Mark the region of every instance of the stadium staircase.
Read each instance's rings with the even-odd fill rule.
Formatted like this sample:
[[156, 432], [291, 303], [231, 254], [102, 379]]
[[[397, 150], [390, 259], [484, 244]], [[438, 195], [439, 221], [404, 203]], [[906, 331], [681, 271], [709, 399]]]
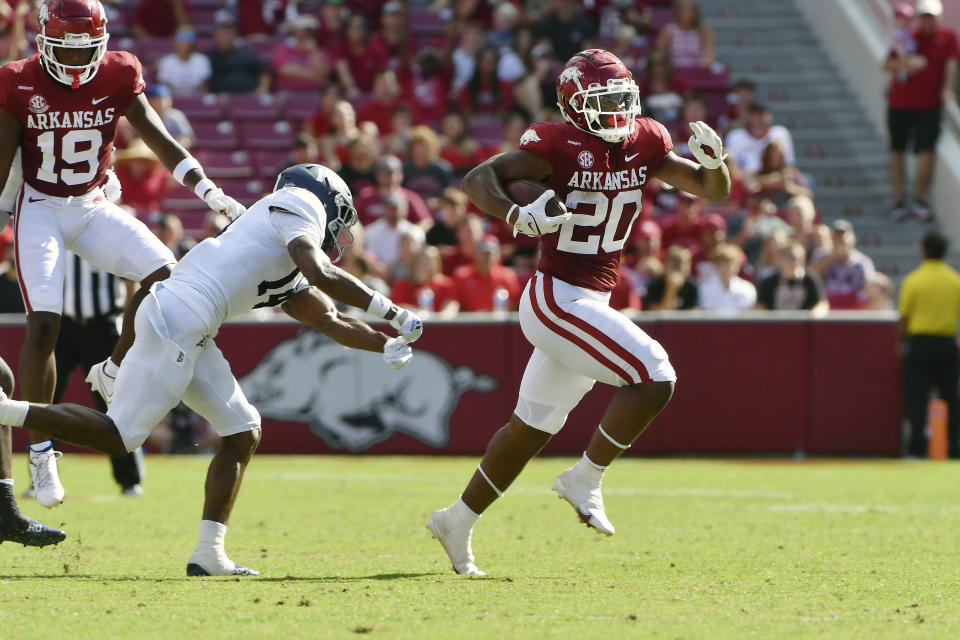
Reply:
[[920, 222], [893, 223], [888, 215], [892, 198], [889, 185], [886, 141], [878, 135], [832, 61], [794, 3], [810, 0], [777, 1], [763, 0], [701, 0], [705, 19], [716, 35], [717, 57], [729, 66], [731, 79], [750, 78], [758, 84], [758, 99], [770, 105], [777, 123], [787, 126], [793, 135], [799, 168], [814, 179], [816, 204], [825, 222], [847, 217], [855, 226], [859, 240], [859, 248], [872, 257], [877, 267], [896, 281], [917, 264], [919, 240], [928, 227]]

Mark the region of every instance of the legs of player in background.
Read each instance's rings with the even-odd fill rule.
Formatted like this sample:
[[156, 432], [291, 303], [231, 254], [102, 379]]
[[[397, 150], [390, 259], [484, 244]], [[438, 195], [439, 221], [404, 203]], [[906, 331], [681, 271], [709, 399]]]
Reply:
[[[19, 361], [19, 377], [22, 396], [27, 402], [46, 403], [52, 402], [56, 380], [54, 351], [60, 327], [61, 315], [52, 312], [36, 311], [27, 315], [27, 330]], [[42, 433], [30, 431], [29, 459], [33, 486], [38, 503], [48, 508], [58, 506], [64, 499], [64, 490], [59, 478], [56, 460], [60, 453], [53, 450], [52, 442]]]
[[[7, 426], [0, 426], [0, 544], [4, 541], [13, 541], [29, 546], [42, 546], [60, 543], [67, 535], [62, 531], [50, 528], [38, 522], [29, 519], [20, 511], [15, 498], [13, 486], [11, 453], [12, 441], [11, 428]], [[5, 394], [12, 394], [14, 385], [13, 375], [6, 363], [0, 358], [0, 389]]]
[[209, 467], [205, 485], [205, 499], [202, 519], [197, 545], [188, 563], [187, 572], [188, 576], [223, 575], [259, 575], [258, 572], [234, 563], [226, 555], [224, 543], [228, 520], [240, 488], [244, 472], [259, 442], [261, 430], [256, 428], [250, 431], [224, 437]]

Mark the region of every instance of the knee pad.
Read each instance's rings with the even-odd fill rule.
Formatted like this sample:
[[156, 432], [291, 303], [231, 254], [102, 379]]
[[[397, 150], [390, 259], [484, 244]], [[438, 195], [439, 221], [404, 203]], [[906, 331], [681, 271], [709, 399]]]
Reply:
[[558, 407], [534, 401], [521, 395], [518, 400], [514, 413], [525, 423], [535, 429], [553, 435], [559, 432], [564, 425], [572, 407]]

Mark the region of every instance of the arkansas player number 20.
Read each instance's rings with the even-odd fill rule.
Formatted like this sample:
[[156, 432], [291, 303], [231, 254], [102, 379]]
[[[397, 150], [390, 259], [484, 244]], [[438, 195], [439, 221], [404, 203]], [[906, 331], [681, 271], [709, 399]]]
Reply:
[[[87, 171], [76, 171], [71, 168], [65, 168], [60, 172], [59, 180], [68, 185], [72, 186], [89, 183], [96, 176], [99, 162], [98, 152], [102, 144], [102, 133], [97, 129], [80, 129], [67, 132], [62, 138], [60, 155], [67, 164], [87, 163]], [[56, 184], [58, 180], [58, 174], [54, 171], [57, 158], [55, 146], [56, 142], [54, 131], [47, 131], [37, 137], [37, 145], [42, 153], [42, 162], [37, 172], [37, 179]]]
[[[557, 245], [558, 250], [577, 254], [596, 255], [600, 249], [607, 253], [614, 253], [624, 248], [629, 230], [642, 208], [642, 191], [638, 189], [619, 192], [612, 200], [600, 191], [572, 191], [567, 196], [565, 204], [568, 210], [577, 211], [584, 205], [593, 206], [593, 213], [575, 213], [561, 227]], [[606, 223], [601, 232], [589, 235], [585, 240], [574, 240], [573, 235], [576, 227], [597, 227]], [[630, 223], [624, 227], [622, 238], [617, 238], [624, 209], [629, 204], [635, 205]]]

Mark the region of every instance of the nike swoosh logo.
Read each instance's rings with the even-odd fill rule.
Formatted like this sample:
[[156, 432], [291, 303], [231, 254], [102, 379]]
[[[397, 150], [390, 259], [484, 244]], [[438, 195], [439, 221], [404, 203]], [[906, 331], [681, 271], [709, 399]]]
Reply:
[[96, 105], [105, 100], [110, 96], [106, 96], [98, 99], [92, 99], [91, 101], [93, 105]]
[[31, 197], [27, 200], [31, 203], [37, 202], [45, 200], [45, 198], [35, 198]]
[[639, 153], [636, 153], [636, 154], [625, 156], [625, 162], [629, 162], [631, 161], [639, 155]]

